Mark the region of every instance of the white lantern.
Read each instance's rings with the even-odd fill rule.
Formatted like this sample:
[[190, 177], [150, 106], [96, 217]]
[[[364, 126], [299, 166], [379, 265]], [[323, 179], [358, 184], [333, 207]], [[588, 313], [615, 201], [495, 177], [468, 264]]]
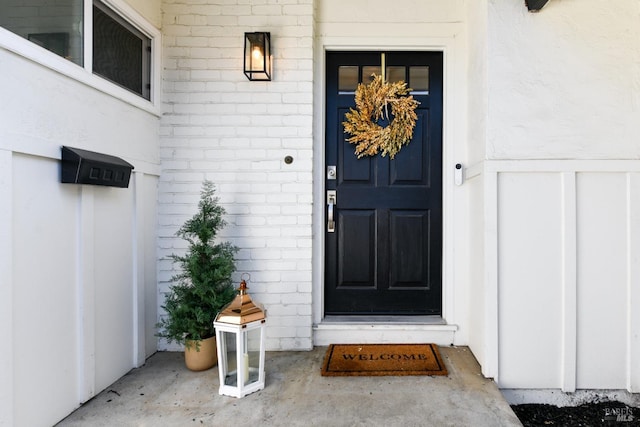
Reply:
[[265, 373], [264, 369], [265, 355], [265, 330], [266, 314], [263, 308], [253, 302], [247, 292], [246, 282], [242, 279], [236, 298], [219, 313], [214, 322], [217, 344], [219, 377], [220, 381], [219, 394], [240, 398], [265, 388]]

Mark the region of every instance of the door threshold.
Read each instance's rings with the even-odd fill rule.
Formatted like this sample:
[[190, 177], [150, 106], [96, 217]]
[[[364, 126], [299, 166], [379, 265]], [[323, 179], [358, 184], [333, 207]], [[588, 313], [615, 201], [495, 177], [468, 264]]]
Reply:
[[420, 315], [416, 316], [410, 315], [326, 315], [321, 323], [326, 324], [370, 324], [417, 325], [445, 325], [446, 323], [442, 317], [437, 315]]
[[449, 324], [440, 316], [395, 316], [347, 315], [345, 316], [327, 316], [319, 323], [313, 326], [314, 336], [314, 345], [321, 346], [326, 346], [330, 344], [345, 344], [349, 343], [358, 344], [381, 343], [433, 343], [439, 345], [454, 345], [458, 326], [454, 324]]

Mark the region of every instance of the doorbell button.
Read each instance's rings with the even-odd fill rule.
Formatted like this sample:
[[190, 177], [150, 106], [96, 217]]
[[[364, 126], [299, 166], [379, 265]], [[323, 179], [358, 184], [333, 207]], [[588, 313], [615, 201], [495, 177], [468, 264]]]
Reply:
[[462, 164], [458, 163], [455, 166], [455, 175], [454, 173], [455, 179], [455, 184], [459, 186], [462, 185], [463, 181], [463, 171]]

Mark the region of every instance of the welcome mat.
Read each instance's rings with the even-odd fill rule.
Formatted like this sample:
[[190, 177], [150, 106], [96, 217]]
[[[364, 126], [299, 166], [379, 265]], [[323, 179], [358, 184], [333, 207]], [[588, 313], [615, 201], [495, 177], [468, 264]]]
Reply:
[[446, 367], [439, 353], [437, 346], [430, 344], [331, 344], [327, 350], [322, 367], [322, 376], [392, 376], [415, 375], [448, 375]]

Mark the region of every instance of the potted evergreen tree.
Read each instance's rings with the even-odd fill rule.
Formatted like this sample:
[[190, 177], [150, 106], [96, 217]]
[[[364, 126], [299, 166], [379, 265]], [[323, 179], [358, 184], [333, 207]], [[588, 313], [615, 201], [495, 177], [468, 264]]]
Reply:
[[176, 234], [189, 243], [186, 253], [182, 255], [172, 254], [171, 259], [180, 266], [181, 272], [172, 277], [173, 284], [167, 294], [163, 308], [167, 313], [157, 325], [159, 329], [158, 336], [166, 338], [168, 342], [176, 342], [185, 346], [185, 362], [188, 368], [195, 371], [209, 369], [217, 363], [215, 336], [213, 322], [219, 310], [233, 300], [236, 292], [230, 277], [235, 270], [234, 256], [238, 249], [228, 242], [216, 242], [216, 235], [226, 224], [223, 218], [225, 211], [215, 194], [215, 188], [211, 181], [205, 180], [203, 185], [197, 213], [183, 224]]

